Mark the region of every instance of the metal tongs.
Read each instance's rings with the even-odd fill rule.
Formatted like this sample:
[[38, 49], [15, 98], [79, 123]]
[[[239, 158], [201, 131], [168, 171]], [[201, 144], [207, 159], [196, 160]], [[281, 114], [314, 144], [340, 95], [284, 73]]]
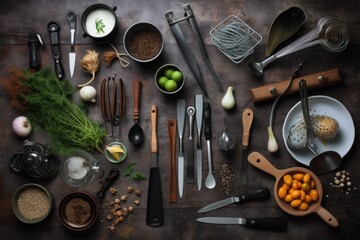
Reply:
[[185, 11], [185, 17], [176, 21], [171, 10], [165, 13], [166, 18], [175, 37], [178, 43], [182, 53], [189, 67], [193, 73], [195, 77], [205, 96], [207, 96], [207, 91], [205, 87], [199, 67], [192, 53], [192, 51], [186, 40], [186, 38], [178, 24], [180, 22], [185, 20], [189, 20], [190, 24], [197, 39], [199, 43], [202, 55], [204, 60], [207, 64], [220, 91], [222, 91], [222, 87], [220, 82], [209, 60], [201, 34], [193, 13], [192, 8], [191, 10], [190, 4], [184, 4], [183, 7]]
[[[125, 99], [126, 99], [124, 87], [122, 79], [120, 78], [117, 80], [115, 79], [116, 75], [115, 73], [112, 77], [108, 76], [102, 80], [101, 85], [101, 92], [100, 96], [101, 106], [101, 111], [104, 121], [106, 129], [109, 133], [107, 123], [109, 122], [111, 125], [111, 133], [110, 137], [117, 139], [115, 131], [115, 126], [118, 126], [120, 123], [120, 118], [125, 115]], [[120, 125], [119, 127], [119, 136], [120, 134]]]

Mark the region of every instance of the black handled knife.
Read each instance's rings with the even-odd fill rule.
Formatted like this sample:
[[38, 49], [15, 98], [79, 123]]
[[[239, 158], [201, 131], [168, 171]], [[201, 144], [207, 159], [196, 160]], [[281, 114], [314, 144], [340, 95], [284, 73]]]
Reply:
[[222, 217], [202, 217], [204, 218], [199, 218], [196, 220], [203, 223], [214, 224], [234, 224], [243, 225], [247, 227], [265, 230], [278, 231], [285, 231], [287, 228], [287, 222], [286, 218], [282, 217], [278, 217], [258, 218], [244, 218]]
[[269, 189], [264, 187], [260, 187], [250, 192], [244, 193], [236, 197], [232, 197], [213, 203], [202, 208], [197, 212], [199, 213], [203, 213], [211, 211], [231, 204], [234, 203], [240, 203], [253, 200], [262, 200], [266, 199], [270, 197], [270, 191]]

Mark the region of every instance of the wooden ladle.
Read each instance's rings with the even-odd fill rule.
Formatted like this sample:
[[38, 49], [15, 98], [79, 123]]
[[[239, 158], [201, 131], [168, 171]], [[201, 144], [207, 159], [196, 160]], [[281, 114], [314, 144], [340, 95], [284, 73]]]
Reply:
[[[322, 185], [318, 177], [310, 170], [305, 168], [299, 167], [294, 167], [280, 170], [274, 167], [263, 155], [258, 152], [252, 152], [248, 157], [248, 162], [255, 167], [275, 177], [276, 181], [274, 187], [274, 196], [277, 203], [280, 208], [287, 213], [291, 215], [298, 216], [302, 216], [307, 215], [311, 213], [316, 213], [328, 224], [333, 227], [337, 227], [339, 224], [337, 220], [331, 213], [321, 206], [321, 203], [323, 195], [323, 190]], [[296, 173], [301, 173], [305, 174], [308, 173], [315, 182], [315, 189], [317, 190], [319, 197], [318, 201], [310, 204], [308, 209], [304, 211], [292, 207], [287, 203], [278, 197], [278, 189], [284, 184], [283, 176], [287, 174], [292, 175]]]

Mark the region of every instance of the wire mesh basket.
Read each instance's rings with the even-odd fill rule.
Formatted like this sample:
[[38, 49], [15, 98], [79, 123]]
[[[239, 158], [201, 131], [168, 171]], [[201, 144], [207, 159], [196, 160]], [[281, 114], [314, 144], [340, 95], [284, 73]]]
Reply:
[[239, 63], [245, 59], [249, 55], [253, 52], [255, 47], [261, 42], [262, 38], [260, 34], [255, 31], [249, 26], [239, 18], [240, 13], [239, 15], [231, 15], [226, 18], [211, 30], [210, 32], [212, 43], [225, 55], [231, 60], [235, 63]]

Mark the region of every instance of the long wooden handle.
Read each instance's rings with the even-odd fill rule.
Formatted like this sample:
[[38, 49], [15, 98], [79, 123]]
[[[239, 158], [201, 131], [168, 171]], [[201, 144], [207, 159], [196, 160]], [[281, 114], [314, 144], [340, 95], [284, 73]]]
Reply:
[[247, 147], [248, 147], [250, 135], [250, 131], [252, 124], [254, 116], [252, 109], [246, 108], [243, 113], [242, 117], [243, 127], [242, 144], [242, 146]]
[[175, 154], [176, 150], [176, 121], [177, 120], [173, 119], [167, 121], [167, 125], [169, 137], [170, 147], [170, 181], [169, 198], [169, 202], [177, 202], [177, 191], [176, 170]]
[[138, 80], [134, 80], [133, 85], [133, 92], [134, 102], [133, 117], [135, 122], [137, 122], [139, 120], [140, 114], [139, 106], [140, 102], [141, 86], [141, 81]]
[[264, 156], [258, 152], [252, 152], [248, 157], [248, 162], [255, 167], [275, 177], [276, 178], [278, 178], [282, 176], [282, 171], [276, 168], [270, 163], [271, 162], [264, 157], [266, 156]]
[[152, 105], [151, 108], [151, 152], [158, 152], [157, 135], [157, 107], [156, 105]]
[[[337, 84], [342, 82], [342, 80], [338, 68], [333, 69], [317, 73], [310, 75], [304, 76], [294, 79], [293, 78], [293, 83], [301, 79], [305, 79], [307, 83], [308, 89], [313, 89], [332, 85]], [[288, 86], [289, 80], [284, 81], [267, 85], [256, 88], [250, 90], [252, 100], [254, 103], [273, 99], [280, 95], [286, 88]], [[298, 84], [292, 84], [287, 93], [287, 94], [291, 94], [296, 93], [300, 90]]]

